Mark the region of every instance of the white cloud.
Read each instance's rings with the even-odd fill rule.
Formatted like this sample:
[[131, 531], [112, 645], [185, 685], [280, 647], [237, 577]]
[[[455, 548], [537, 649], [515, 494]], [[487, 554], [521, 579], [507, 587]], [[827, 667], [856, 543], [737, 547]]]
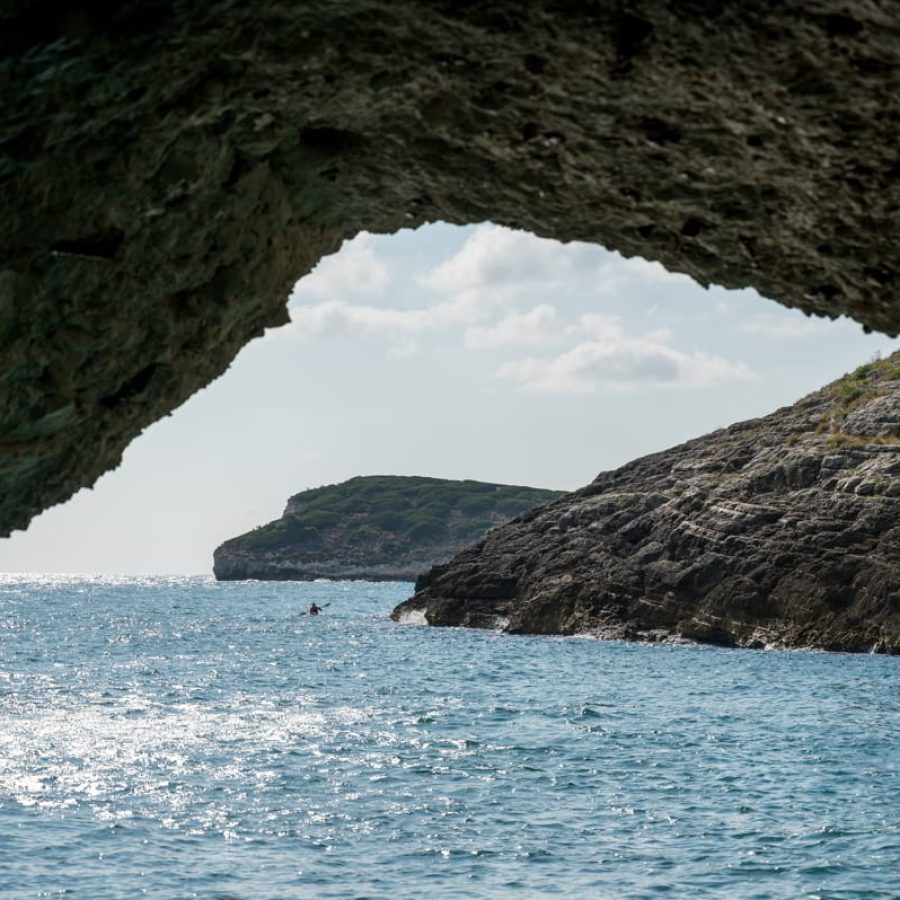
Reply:
[[376, 296], [382, 293], [391, 279], [389, 267], [377, 254], [372, 244], [372, 234], [362, 232], [344, 243], [338, 252], [322, 259], [311, 273], [297, 283], [291, 298], [292, 303], [306, 296], [343, 300], [349, 296]]
[[588, 393], [602, 387], [634, 388], [649, 387], [706, 387], [729, 381], [754, 379], [754, 375], [743, 363], [700, 352], [685, 352], [668, 345], [670, 335], [662, 329], [635, 337], [627, 335], [620, 318], [588, 314], [579, 319], [580, 328], [588, 338], [558, 356], [548, 359], [532, 357], [509, 362], [499, 367], [498, 376], [529, 390], [564, 393]]
[[484, 225], [476, 229], [457, 252], [419, 277], [418, 282], [426, 291], [447, 297], [454, 308], [464, 312], [472, 320], [489, 315], [493, 311], [521, 305], [522, 301], [543, 302], [565, 295], [577, 303], [585, 298], [609, 298], [684, 287], [694, 284], [688, 276], [668, 272], [662, 265], [639, 258], [624, 259], [621, 255], [596, 245], [580, 242], [563, 243], [495, 225]]
[[594, 313], [588, 313], [579, 317], [577, 325], [571, 326], [569, 330], [571, 334], [585, 334], [600, 341], [611, 342], [623, 339], [625, 337], [621, 317]]
[[465, 345], [472, 349], [494, 349], [506, 346], [536, 346], [557, 340], [559, 333], [559, 325], [555, 308], [547, 304], [541, 304], [524, 313], [511, 313], [492, 325], [468, 328], [465, 334]]
[[651, 261], [638, 257], [622, 259], [622, 266], [629, 277], [647, 283], [663, 284], [671, 286], [678, 284], [696, 284], [689, 276], [679, 273], [670, 272], [660, 263], [656, 261]]
[[[596, 340], [607, 342], [623, 341], [627, 340], [624, 326], [621, 317], [594, 313], [587, 313], [579, 317], [577, 324], [569, 329], [570, 334], [584, 334]], [[671, 338], [671, 330], [664, 328], [657, 328], [643, 334], [643, 339], [658, 342], [665, 342]]]
[[389, 355], [396, 358], [416, 355], [421, 349], [421, 343], [413, 337], [441, 330], [451, 331], [465, 327], [483, 315], [450, 302], [440, 303], [432, 307], [409, 309], [377, 306], [372, 304], [352, 304], [335, 299], [313, 305], [296, 305], [290, 308], [291, 324], [285, 331], [285, 336], [318, 337], [382, 337], [390, 342]]
[[466, 326], [472, 318], [468, 310], [461, 309], [451, 303], [441, 303], [431, 307], [419, 308], [401, 308], [349, 303], [338, 300], [331, 300], [315, 305], [299, 305], [291, 308], [291, 320], [296, 331], [307, 336], [346, 336], [356, 334], [374, 334], [395, 335], [399, 333], [416, 334], [448, 326]]
[[803, 338], [823, 333], [835, 327], [834, 323], [827, 319], [806, 317], [797, 312], [786, 311], [782, 313], [761, 313], [755, 315], [736, 329], [741, 333], [778, 340]]
[[[292, 324], [286, 332], [305, 337], [376, 337], [386, 342], [389, 356], [411, 356], [437, 341], [459, 341], [469, 350], [502, 352], [516, 347], [539, 347], [566, 342], [570, 348], [553, 359], [530, 358], [507, 362], [498, 371], [499, 376], [534, 390], [590, 391], [601, 385], [697, 385], [750, 376], [745, 367], [714, 355], [683, 352], [672, 346], [672, 334], [661, 329], [628, 335], [622, 317], [575, 311], [602, 297], [637, 302], [648, 293], [676, 301], [669, 289], [692, 283], [687, 276], [668, 273], [661, 265], [641, 259], [625, 259], [596, 245], [574, 242], [566, 244], [491, 224], [476, 228], [453, 255], [421, 273], [409, 275], [407, 287], [379, 256], [373, 236], [363, 233], [345, 244], [340, 253], [323, 260], [313, 273], [297, 285], [291, 306]], [[403, 305], [384, 306], [387, 284]], [[567, 323], [559, 310], [561, 301], [574, 307]]]
[[424, 287], [441, 292], [458, 292], [483, 289], [504, 289], [516, 292], [526, 289], [548, 289], [588, 273], [595, 272], [604, 266], [607, 252], [593, 245], [576, 242], [566, 244], [496, 225], [484, 225], [476, 230], [457, 253], [425, 274], [420, 280]]
[[360, 304], [350, 304], [337, 300], [332, 300], [313, 306], [298, 306], [291, 310], [292, 323], [296, 331], [306, 336], [347, 336], [357, 334], [381, 335], [416, 334], [432, 326], [432, 314], [430, 310], [416, 309], [409, 310]]

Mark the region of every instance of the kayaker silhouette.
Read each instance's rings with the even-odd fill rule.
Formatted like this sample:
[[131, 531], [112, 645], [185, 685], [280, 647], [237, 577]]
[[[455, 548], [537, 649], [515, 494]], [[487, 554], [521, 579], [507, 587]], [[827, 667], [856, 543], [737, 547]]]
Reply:
[[322, 608], [318, 607], [314, 601], [310, 606], [308, 612], [309, 615], [318, 615]]

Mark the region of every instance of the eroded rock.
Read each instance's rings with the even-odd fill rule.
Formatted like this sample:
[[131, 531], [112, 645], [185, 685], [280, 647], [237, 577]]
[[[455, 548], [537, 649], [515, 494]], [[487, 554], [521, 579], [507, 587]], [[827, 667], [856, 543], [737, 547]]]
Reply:
[[897, 333], [900, 80], [900, 3], [669, 3], [653, 0], [632, 4], [414, 2], [374, 0], [235, 3], [141, 2], [70, 4], [64, 12], [42, 0], [15, 0], [0, 11], [0, 374], [0, 534], [25, 525], [37, 511], [63, 499], [116, 464], [130, 439], [223, 371], [248, 339], [285, 320], [284, 302], [294, 281], [360, 229], [385, 233], [439, 219], [460, 224], [488, 220], [564, 240], [581, 239], [659, 261], [704, 283], [755, 287], [770, 298], [822, 315], [850, 314], [870, 328]]
[[419, 579], [415, 596], [395, 610], [395, 618], [417, 610], [430, 624], [496, 627], [519, 633], [578, 634], [641, 640], [689, 640], [750, 647], [775, 646], [900, 653], [900, 439], [884, 428], [900, 416], [899, 354], [868, 365], [796, 403], [764, 418], [741, 423], [598, 476], [590, 485], [490, 532], [482, 542]]

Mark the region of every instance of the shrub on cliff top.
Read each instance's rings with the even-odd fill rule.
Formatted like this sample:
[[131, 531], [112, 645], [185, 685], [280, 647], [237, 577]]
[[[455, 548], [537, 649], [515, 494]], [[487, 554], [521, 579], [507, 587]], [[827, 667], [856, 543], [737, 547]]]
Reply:
[[562, 492], [470, 481], [452, 481], [421, 477], [371, 476], [354, 478], [340, 484], [308, 490], [290, 498], [289, 511], [283, 518], [233, 540], [235, 544], [250, 549], [276, 549], [294, 546], [313, 548], [324, 539], [356, 542], [392, 539], [404, 545], [428, 543], [463, 543], [476, 539], [488, 528], [560, 496]]

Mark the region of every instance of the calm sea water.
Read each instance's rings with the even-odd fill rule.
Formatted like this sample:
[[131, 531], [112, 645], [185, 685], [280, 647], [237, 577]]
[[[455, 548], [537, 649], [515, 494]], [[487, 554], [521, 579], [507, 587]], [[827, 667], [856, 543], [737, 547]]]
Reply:
[[[386, 616], [410, 585], [217, 583], [204, 579], [6, 578], [0, 582], [0, 893], [5, 899], [71, 894], [78, 897], [352, 898], [544, 896], [609, 897], [898, 897], [900, 890], [900, 658], [742, 651], [511, 636], [395, 625]], [[297, 615], [313, 600], [330, 605], [318, 619]]]

